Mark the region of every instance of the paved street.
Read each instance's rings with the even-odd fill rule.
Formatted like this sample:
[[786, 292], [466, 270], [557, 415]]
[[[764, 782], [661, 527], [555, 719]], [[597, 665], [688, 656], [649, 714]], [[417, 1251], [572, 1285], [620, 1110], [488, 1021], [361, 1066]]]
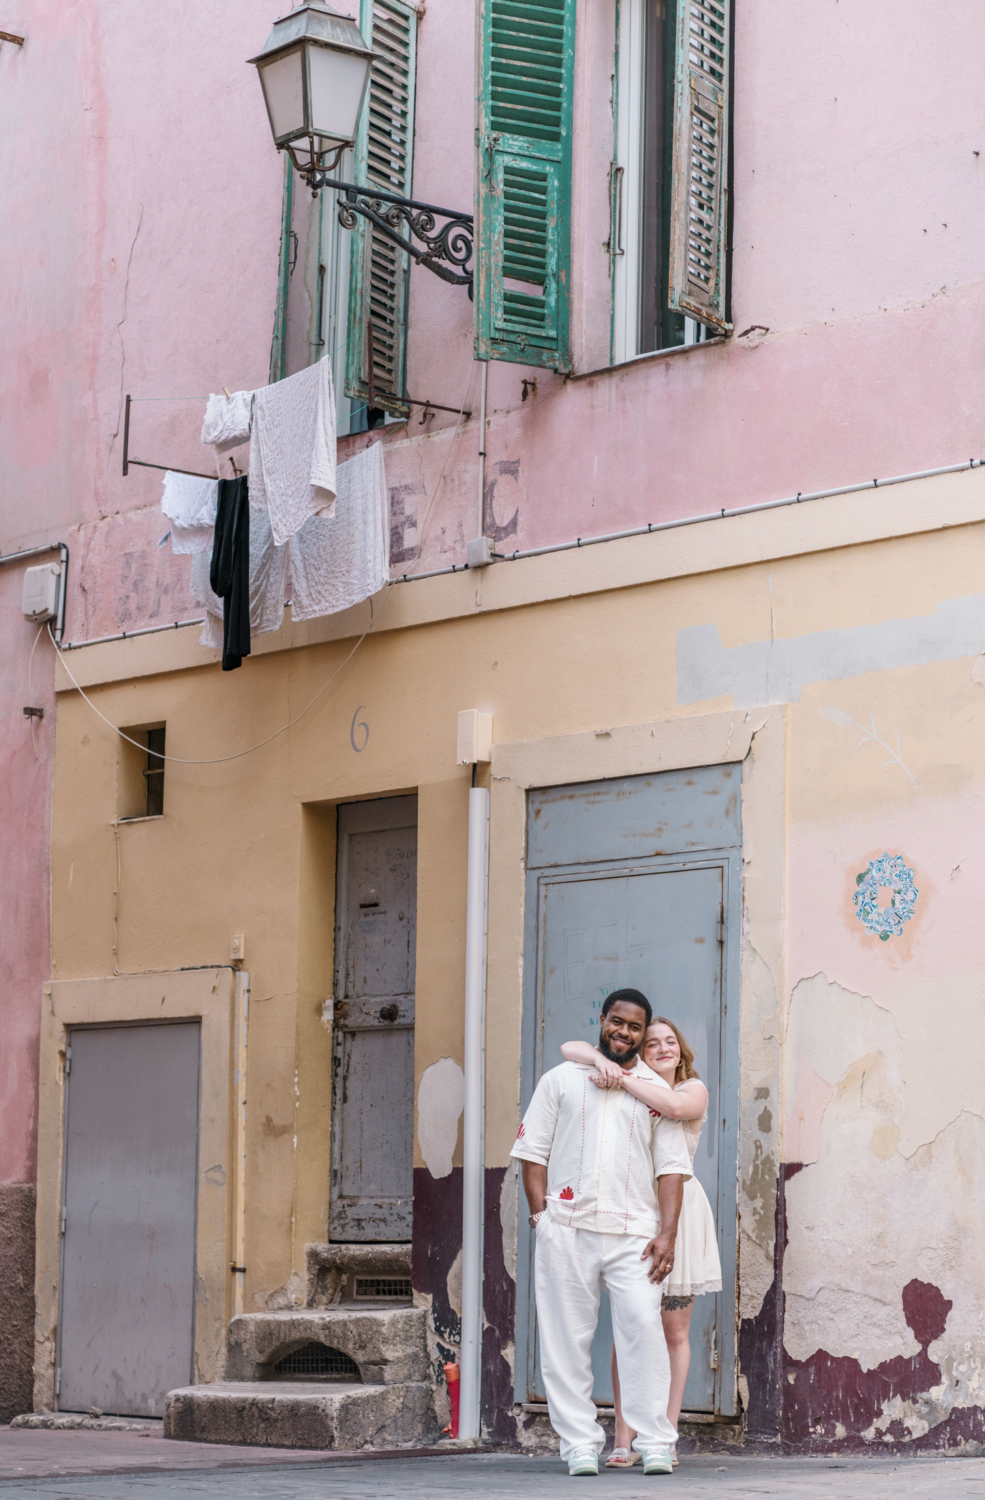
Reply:
[[168, 1442], [154, 1434], [39, 1432], [13, 1432], [0, 1428], [0, 1498], [44, 1497], [48, 1500], [142, 1500], [146, 1496], [191, 1497], [206, 1500], [387, 1500], [396, 1494], [491, 1500], [569, 1495], [603, 1490], [619, 1500], [639, 1500], [659, 1484], [696, 1499], [715, 1496], [837, 1497], [841, 1500], [914, 1500], [918, 1497], [985, 1498], [985, 1459], [925, 1457], [807, 1459], [705, 1456], [685, 1458], [673, 1478], [662, 1482], [634, 1473], [603, 1473], [598, 1480], [571, 1481], [557, 1460], [493, 1454], [454, 1454], [414, 1458], [313, 1457], [310, 1452], [281, 1452]]

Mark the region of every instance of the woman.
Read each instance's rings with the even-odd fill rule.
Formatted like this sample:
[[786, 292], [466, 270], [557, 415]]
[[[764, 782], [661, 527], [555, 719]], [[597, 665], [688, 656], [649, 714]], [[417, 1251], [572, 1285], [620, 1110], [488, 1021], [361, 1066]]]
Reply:
[[[686, 1180], [675, 1248], [674, 1268], [662, 1286], [662, 1320], [669, 1354], [671, 1377], [668, 1418], [677, 1428], [690, 1361], [689, 1330], [694, 1296], [721, 1290], [721, 1271], [713, 1214], [708, 1198], [696, 1177]], [[682, 1121], [692, 1164], [696, 1153], [702, 1125], [707, 1117], [708, 1092], [695, 1071], [693, 1052], [676, 1026], [665, 1018], [657, 1018], [646, 1031], [642, 1052], [642, 1061], [674, 1090], [673, 1096], [662, 1086], [625, 1073], [587, 1042], [567, 1042], [560, 1049], [566, 1060], [596, 1068], [591, 1080], [600, 1088], [620, 1087], [663, 1116]], [[612, 1350], [612, 1377], [616, 1418], [615, 1445], [606, 1466], [626, 1469], [640, 1457], [631, 1448], [635, 1434], [622, 1419], [616, 1353]]]

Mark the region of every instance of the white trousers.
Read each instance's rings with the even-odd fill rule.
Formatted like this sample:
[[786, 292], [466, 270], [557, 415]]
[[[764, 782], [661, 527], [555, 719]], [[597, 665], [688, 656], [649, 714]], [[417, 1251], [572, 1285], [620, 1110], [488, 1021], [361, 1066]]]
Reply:
[[651, 1262], [640, 1259], [648, 1239], [639, 1236], [598, 1233], [559, 1224], [547, 1214], [536, 1227], [535, 1290], [541, 1364], [552, 1426], [560, 1439], [560, 1458], [567, 1459], [575, 1448], [590, 1447], [601, 1453], [605, 1439], [592, 1398], [591, 1346], [597, 1325], [601, 1287], [608, 1289], [619, 1372], [623, 1417], [638, 1434], [632, 1446], [638, 1451], [674, 1445], [678, 1435], [666, 1416], [671, 1374], [662, 1321], [659, 1289], [647, 1280]]

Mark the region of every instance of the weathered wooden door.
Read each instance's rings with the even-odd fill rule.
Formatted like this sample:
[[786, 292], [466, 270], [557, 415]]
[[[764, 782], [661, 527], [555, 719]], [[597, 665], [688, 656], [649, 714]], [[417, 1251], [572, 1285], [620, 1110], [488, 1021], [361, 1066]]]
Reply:
[[333, 1049], [333, 1117], [329, 1233], [331, 1241], [410, 1241], [412, 1205], [417, 813], [416, 796], [344, 805], [339, 809], [336, 944]]
[[108, 1414], [161, 1417], [167, 1391], [193, 1380], [196, 1203], [199, 1102], [199, 1025], [194, 1023], [72, 1029], [70, 1035], [63, 1193], [63, 1247], [57, 1367], [59, 1409], [82, 1412], [93, 1406]]
[[[684, 1410], [731, 1413], [734, 1409], [735, 1132], [736, 1048], [726, 1023], [725, 991], [729, 972], [729, 893], [738, 878], [738, 768], [725, 766], [531, 793], [527, 905], [528, 978], [524, 1023], [524, 1104], [542, 1073], [560, 1062], [560, 1042], [577, 1037], [596, 1041], [602, 1001], [613, 989], [632, 985], [647, 995], [655, 1012], [674, 1020], [694, 1049], [697, 1069], [709, 1090], [709, 1116], [694, 1167], [717, 1215], [724, 1293], [696, 1298], [691, 1327], [692, 1364], [684, 1399]], [[523, 1376], [523, 1399], [543, 1399], [532, 1296], [532, 1260], [528, 1245], [519, 1280], [518, 1377]], [[612, 1327], [604, 1295], [593, 1353], [596, 1401], [612, 1401], [609, 1367]]]

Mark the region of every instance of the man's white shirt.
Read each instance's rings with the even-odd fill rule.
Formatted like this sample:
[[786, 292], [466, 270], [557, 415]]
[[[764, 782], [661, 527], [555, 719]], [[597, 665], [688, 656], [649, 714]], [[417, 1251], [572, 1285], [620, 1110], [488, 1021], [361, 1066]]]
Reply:
[[[693, 1175], [682, 1123], [665, 1118], [620, 1088], [602, 1090], [590, 1081], [593, 1068], [566, 1062], [543, 1074], [523, 1118], [511, 1156], [548, 1166], [547, 1205], [551, 1218], [572, 1227], [606, 1233], [652, 1236], [659, 1231], [660, 1218], [654, 1179], [667, 1174]], [[669, 1089], [669, 1085], [637, 1058], [633, 1072], [642, 1080]]]

